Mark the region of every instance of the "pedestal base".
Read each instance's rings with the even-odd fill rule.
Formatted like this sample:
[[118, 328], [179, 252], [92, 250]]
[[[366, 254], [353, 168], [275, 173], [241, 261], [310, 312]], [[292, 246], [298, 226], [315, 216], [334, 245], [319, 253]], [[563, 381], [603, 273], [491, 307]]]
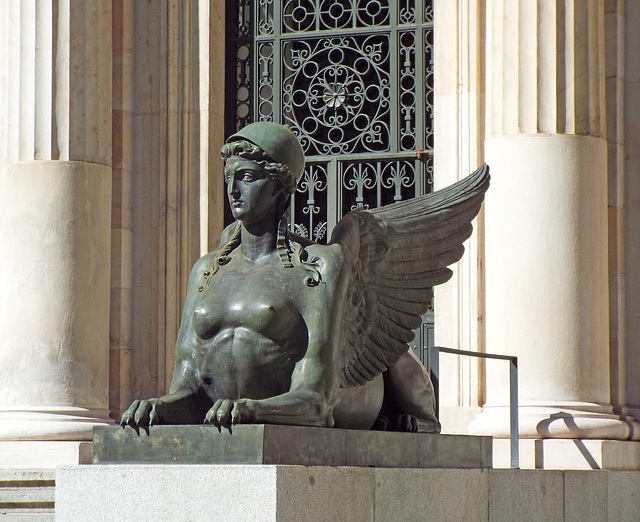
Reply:
[[143, 521], [168, 520], [339, 521], [442, 520], [635, 520], [640, 512], [640, 472], [449, 469], [395, 469], [309, 466], [235, 465], [95, 465], [58, 468], [56, 479], [56, 520], [134, 520]]
[[148, 435], [142, 430], [139, 435], [131, 428], [109, 427], [94, 427], [94, 463], [172, 463], [195, 464], [272, 464], [414, 468], [491, 468], [491, 438], [460, 435], [442, 435], [334, 429], [272, 425], [240, 425], [233, 428], [232, 435], [225, 429], [220, 434], [214, 426], [194, 425], [190, 426], [153, 426]]

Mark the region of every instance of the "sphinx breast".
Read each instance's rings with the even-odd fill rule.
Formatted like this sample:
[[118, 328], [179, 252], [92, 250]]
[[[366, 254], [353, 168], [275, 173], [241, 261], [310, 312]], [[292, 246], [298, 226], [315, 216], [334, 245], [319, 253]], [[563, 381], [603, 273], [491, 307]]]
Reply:
[[277, 344], [288, 343], [295, 339], [297, 344], [303, 343], [306, 348], [306, 325], [300, 313], [292, 303], [273, 298], [269, 299], [269, 294], [258, 297], [237, 292], [234, 296], [223, 299], [208, 298], [202, 301], [194, 310], [192, 317], [192, 323], [195, 333], [201, 340], [205, 341], [215, 338], [220, 332], [233, 328], [243, 328], [269, 339]]

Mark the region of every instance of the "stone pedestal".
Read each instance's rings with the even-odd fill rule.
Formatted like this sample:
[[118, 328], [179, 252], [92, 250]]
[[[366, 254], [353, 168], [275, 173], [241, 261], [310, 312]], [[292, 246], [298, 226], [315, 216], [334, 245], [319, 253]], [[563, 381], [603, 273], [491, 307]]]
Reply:
[[[221, 434], [212, 426], [157, 426], [137, 435], [132, 428], [96, 427], [94, 431], [94, 462], [121, 462], [86, 466], [58, 466], [56, 477], [56, 520], [75, 520], [114, 520], [123, 516], [132, 520], [200, 520], [329, 521], [452, 520], [560, 520], [565, 517], [575, 520], [626, 520], [640, 512], [640, 497], [634, 494], [640, 486], [640, 472], [496, 470], [486, 468], [486, 458], [491, 456], [491, 440], [485, 437], [452, 436], [344, 430], [268, 425], [245, 425]], [[233, 464], [209, 464], [217, 460]], [[435, 466], [426, 470], [418, 465]]]
[[169, 520], [210, 521], [345, 521], [349, 522], [407, 520], [635, 520], [640, 510], [640, 472], [456, 469], [417, 469], [266, 465], [129, 465], [60, 466], [56, 471], [56, 519], [67, 521], [83, 520], [108, 521], [122, 519], [144, 521]]
[[130, 427], [95, 427], [94, 432], [94, 464], [141, 463], [220, 464], [258, 464], [416, 468], [486, 468], [491, 466], [491, 438], [457, 435], [443, 435], [334, 429], [271, 425], [242, 425], [234, 427], [232, 434], [224, 429], [220, 434], [214, 426], [195, 425], [191, 426], [156, 426], [151, 428], [148, 435], [142, 430], [139, 435]]

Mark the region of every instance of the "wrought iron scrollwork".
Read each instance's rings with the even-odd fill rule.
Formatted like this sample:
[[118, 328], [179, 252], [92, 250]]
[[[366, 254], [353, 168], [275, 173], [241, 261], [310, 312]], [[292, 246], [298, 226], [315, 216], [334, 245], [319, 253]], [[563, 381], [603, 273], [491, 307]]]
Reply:
[[299, 184], [292, 204], [293, 210], [293, 231], [297, 234], [318, 242], [326, 242], [327, 228], [327, 163], [308, 163], [302, 178]]
[[384, 188], [392, 190], [394, 195], [393, 198], [394, 202], [406, 199], [406, 194], [403, 198], [403, 189], [414, 187], [416, 174], [414, 170], [416, 166], [411, 162], [403, 161], [387, 162], [382, 168], [381, 179], [381, 184]]
[[388, 25], [390, 21], [390, 4], [388, 0], [285, 0], [283, 5], [282, 26], [283, 33], [314, 31], [327, 31]]
[[365, 202], [365, 190], [369, 190], [374, 188], [378, 182], [379, 174], [376, 168], [378, 165], [360, 162], [345, 165], [343, 173], [342, 182], [343, 187], [347, 192], [351, 192], [355, 191], [355, 202], [349, 206], [348, 211], [361, 207], [370, 208], [370, 204]]
[[434, 95], [434, 80], [433, 57], [433, 28], [424, 30], [425, 67], [425, 83], [424, 87], [425, 99], [424, 106], [426, 113], [424, 120], [425, 124], [425, 149], [433, 150], [434, 146], [434, 129], [433, 125]]
[[228, 90], [227, 95], [227, 109], [232, 114], [227, 114], [227, 132], [233, 132], [253, 121], [253, 92], [251, 82], [253, 70], [252, 51], [253, 30], [252, 23], [252, 0], [237, 0], [229, 14], [232, 22], [227, 37], [229, 42], [227, 52], [227, 58], [236, 66], [229, 69], [231, 75], [227, 79]]
[[363, 37], [352, 36], [309, 40], [294, 40], [284, 44], [283, 97], [283, 120], [290, 125], [299, 138], [307, 155], [338, 154], [389, 150], [390, 120], [390, 68], [388, 35], [376, 34]]
[[274, 5], [274, 0], [259, 0], [258, 7], [258, 33], [261, 35], [270, 35], [274, 33], [274, 18], [273, 13]]
[[251, 0], [237, 0], [237, 6], [235, 16], [235, 28], [234, 35], [237, 37], [252, 37], [251, 18]]
[[359, 207], [372, 208], [411, 198], [421, 193], [417, 186], [417, 179], [423, 180], [423, 163], [419, 160], [411, 159], [389, 160], [349, 161], [339, 163], [340, 178], [343, 190], [342, 201], [342, 215]]
[[434, 15], [432, 2], [427, 2], [424, 8], [424, 22], [427, 23], [433, 23], [434, 19], [433, 17]]
[[408, 151], [416, 149], [416, 127], [415, 123], [416, 117], [416, 79], [415, 56], [415, 33], [411, 31], [400, 32], [398, 37], [399, 43], [399, 101], [398, 99], [400, 124], [399, 125], [399, 149]]
[[272, 42], [267, 42], [258, 44], [258, 88], [257, 92], [258, 112], [258, 119], [261, 121], [272, 121], [273, 117], [273, 99], [274, 93], [273, 82], [274, 50]]
[[400, 0], [398, 3], [398, 20], [400, 24], [411, 24], [415, 23], [415, 0]]

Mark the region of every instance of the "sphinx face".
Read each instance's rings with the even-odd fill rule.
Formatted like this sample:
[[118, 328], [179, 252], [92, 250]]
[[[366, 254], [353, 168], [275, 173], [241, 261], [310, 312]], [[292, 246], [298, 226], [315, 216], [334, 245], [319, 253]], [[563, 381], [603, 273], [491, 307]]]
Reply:
[[227, 194], [232, 214], [235, 219], [247, 224], [252, 224], [264, 220], [271, 220], [277, 216], [279, 199], [283, 189], [262, 167], [252, 160], [233, 156], [227, 160], [225, 168], [225, 180], [227, 184]]

